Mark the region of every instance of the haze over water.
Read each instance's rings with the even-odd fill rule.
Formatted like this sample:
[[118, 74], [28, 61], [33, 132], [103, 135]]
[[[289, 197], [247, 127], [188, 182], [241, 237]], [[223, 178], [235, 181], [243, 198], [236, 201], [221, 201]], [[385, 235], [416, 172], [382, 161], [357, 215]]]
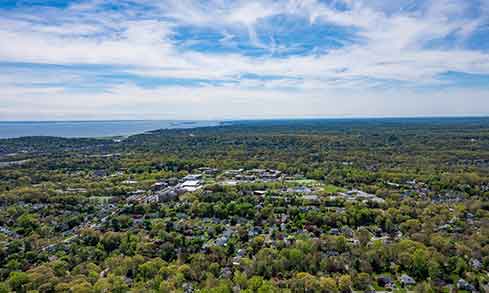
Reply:
[[69, 137], [102, 137], [131, 135], [159, 129], [192, 128], [219, 125], [218, 121], [179, 121], [157, 120], [144, 120], [130, 121], [126, 120], [124, 121], [50, 121], [34, 122], [30, 121], [10, 122], [0, 122], [0, 138], [11, 138], [27, 136], [46, 136]]

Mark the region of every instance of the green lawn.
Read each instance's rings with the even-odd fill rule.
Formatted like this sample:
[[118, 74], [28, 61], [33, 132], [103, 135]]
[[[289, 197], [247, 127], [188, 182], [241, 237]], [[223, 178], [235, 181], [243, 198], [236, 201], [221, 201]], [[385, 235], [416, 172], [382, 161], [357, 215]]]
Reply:
[[345, 189], [334, 185], [329, 184], [323, 187], [323, 191], [326, 193], [334, 193], [347, 191]]

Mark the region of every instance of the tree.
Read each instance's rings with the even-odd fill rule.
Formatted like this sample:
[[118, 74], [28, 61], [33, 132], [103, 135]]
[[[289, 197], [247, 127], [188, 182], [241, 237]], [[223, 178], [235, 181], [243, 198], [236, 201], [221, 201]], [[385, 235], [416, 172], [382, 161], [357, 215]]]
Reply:
[[428, 282], [422, 282], [416, 286], [416, 292], [423, 293], [434, 293], [435, 291], [432, 287]]
[[321, 292], [336, 292], [338, 291], [338, 287], [336, 283], [335, 279], [334, 279], [330, 277], [321, 277], [319, 281], [319, 285], [321, 290]]
[[43, 285], [54, 284], [58, 281], [52, 268], [46, 265], [42, 265], [37, 267], [36, 267], [28, 271], [30, 283], [29, 286], [33, 289], [37, 289], [41, 286]]
[[102, 239], [102, 243], [106, 251], [112, 251], [118, 248], [121, 242], [121, 236], [119, 233], [113, 232], [108, 232], [106, 233], [105, 233]]
[[100, 293], [106, 292], [123, 293], [127, 292], [129, 288], [122, 277], [113, 275], [111, 274], [106, 278], [102, 278], [97, 281], [94, 286], [94, 288], [95, 292]]
[[11, 292], [9, 286], [4, 282], [0, 282], [0, 293], [7, 293]]
[[140, 276], [141, 276], [143, 280], [148, 280], [153, 278], [156, 276], [160, 269], [165, 263], [164, 261], [158, 258], [157, 258], [150, 261], [144, 263], [138, 266], [138, 272]]
[[34, 214], [24, 213], [24, 214], [20, 216], [17, 220], [17, 224], [22, 228], [22, 235], [26, 235], [30, 233], [39, 227], [39, 221], [38, 216]]
[[362, 246], [366, 246], [370, 240], [370, 232], [365, 228], [360, 228], [357, 233], [357, 236], [359, 241]]
[[263, 283], [257, 291], [257, 293], [273, 293], [278, 291], [271, 281], [264, 281]]
[[425, 280], [429, 275], [429, 260], [430, 258], [426, 251], [422, 249], [418, 249], [413, 253], [412, 260], [412, 265], [411, 272], [417, 280], [418, 279]]
[[360, 273], [355, 276], [353, 283], [354, 288], [360, 290], [366, 290], [370, 287], [371, 283], [370, 275], [366, 273]]
[[7, 282], [12, 290], [18, 292], [25, 292], [26, 290], [25, 285], [30, 282], [28, 274], [23, 272], [12, 272], [9, 277], [9, 278]]
[[299, 272], [301, 273], [298, 273], [290, 280], [291, 284], [291, 288], [296, 292], [315, 292], [319, 291], [319, 282], [316, 278], [316, 277], [308, 273], [303, 272]]

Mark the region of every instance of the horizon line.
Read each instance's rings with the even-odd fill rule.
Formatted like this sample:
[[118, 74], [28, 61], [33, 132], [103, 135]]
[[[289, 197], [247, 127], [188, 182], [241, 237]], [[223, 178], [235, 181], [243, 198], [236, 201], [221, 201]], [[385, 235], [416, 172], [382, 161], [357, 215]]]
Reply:
[[0, 123], [81, 123], [94, 122], [92, 123], [101, 122], [146, 122], [150, 121], [159, 122], [218, 122], [228, 122], [251, 121], [290, 120], [323, 120], [362, 119], [411, 119], [436, 118], [440, 119], [461, 118], [489, 118], [489, 114], [478, 114], [472, 115], [468, 114], [462, 115], [452, 115], [448, 114], [446, 115], [376, 115], [354, 116], [300, 116], [296, 117], [292, 116], [270, 117], [252, 117], [230, 118], [202, 119], [157, 119], [153, 118], [143, 119], [89, 119], [45, 120], [0, 120]]

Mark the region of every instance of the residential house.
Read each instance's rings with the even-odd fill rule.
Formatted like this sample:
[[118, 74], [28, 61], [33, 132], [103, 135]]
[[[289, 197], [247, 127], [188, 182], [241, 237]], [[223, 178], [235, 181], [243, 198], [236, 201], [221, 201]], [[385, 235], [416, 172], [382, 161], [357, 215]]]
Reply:
[[406, 274], [404, 274], [400, 277], [400, 281], [403, 287], [413, 286], [416, 285], [416, 281], [413, 278]]

